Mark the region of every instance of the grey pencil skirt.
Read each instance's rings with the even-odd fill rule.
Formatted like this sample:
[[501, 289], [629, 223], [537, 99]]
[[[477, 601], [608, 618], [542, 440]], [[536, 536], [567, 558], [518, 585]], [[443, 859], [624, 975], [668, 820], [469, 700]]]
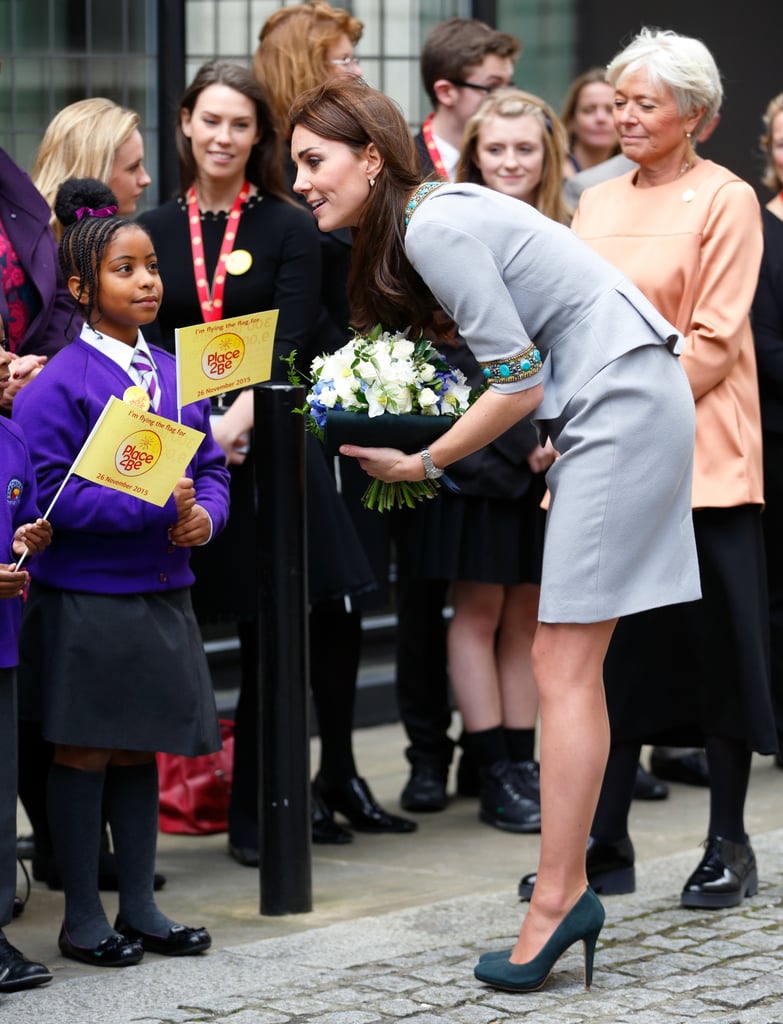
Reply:
[[699, 574], [691, 511], [695, 412], [691, 390], [677, 358], [663, 345], [650, 345], [635, 349], [608, 364], [572, 397], [559, 418], [542, 422], [559, 454], [546, 476], [551, 495], [546, 527], [539, 618], [545, 622], [587, 623], [607, 620], [654, 607], [694, 600], [700, 596]]

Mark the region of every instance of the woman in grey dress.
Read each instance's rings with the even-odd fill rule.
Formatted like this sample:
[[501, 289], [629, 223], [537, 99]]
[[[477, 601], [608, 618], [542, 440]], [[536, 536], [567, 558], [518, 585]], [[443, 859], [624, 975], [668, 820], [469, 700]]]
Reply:
[[349, 288], [355, 325], [442, 331], [450, 320], [484, 368], [489, 387], [449, 431], [421, 453], [343, 446], [373, 476], [388, 481], [434, 478], [449, 464], [486, 444], [533, 409], [541, 439], [550, 438], [559, 455], [546, 477], [551, 494], [544, 553], [539, 623], [531, 657], [540, 700], [542, 834], [537, 886], [514, 949], [484, 956], [474, 971], [478, 979], [515, 992], [541, 988], [562, 951], [579, 939], [585, 942], [586, 985], [590, 985], [593, 953], [605, 912], [585, 879], [585, 849], [607, 755], [609, 739], [601, 666], [617, 617], [640, 609], [698, 598], [699, 584], [690, 508], [694, 421], [693, 399], [676, 357], [682, 339], [630, 282], [563, 227], [516, 200], [474, 184], [421, 183], [405, 119], [393, 101], [360, 83], [333, 82], [306, 94], [293, 109], [292, 155], [297, 167], [295, 190], [307, 200], [322, 231], [350, 225], [354, 230], [354, 258]]

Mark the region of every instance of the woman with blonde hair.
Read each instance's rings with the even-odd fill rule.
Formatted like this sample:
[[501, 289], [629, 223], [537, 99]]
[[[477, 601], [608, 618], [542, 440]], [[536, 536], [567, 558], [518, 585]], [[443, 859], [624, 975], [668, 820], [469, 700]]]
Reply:
[[361, 36], [364, 24], [344, 9], [334, 7], [323, 0], [312, 0], [312, 2], [285, 7], [272, 14], [265, 22], [259, 34], [259, 43], [253, 58], [254, 74], [265, 90], [274, 115], [284, 137], [288, 132], [288, 111], [299, 93], [318, 85], [330, 77], [342, 74], [359, 74], [359, 63], [352, 53]]
[[[563, 125], [546, 102], [535, 95], [516, 89], [503, 89], [492, 92], [466, 124], [456, 176], [456, 181], [483, 184], [529, 203], [546, 216], [561, 223], [568, 223], [569, 212], [561, 196], [563, 170], [567, 153], [567, 136]], [[511, 160], [514, 166], [502, 169]]]
[[40, 145], [31, 175], [33, 182], [52, 210], [50, 223], [57, 240], [61, 237], [63, 229], [53, 210], [55, 198], [60, 185], [69, 178], [93, 178], [108, 184], [118, 201], [118, 215], [131, 216], [135, 213], [137, 201], [152, 180], [143, 166], [144, 152], [143, 140], [139, 130], [140, 118], [135, 111], [125, 108], [104, 97], [91, 97], [68, 105], [58, 112], [48, 125]]

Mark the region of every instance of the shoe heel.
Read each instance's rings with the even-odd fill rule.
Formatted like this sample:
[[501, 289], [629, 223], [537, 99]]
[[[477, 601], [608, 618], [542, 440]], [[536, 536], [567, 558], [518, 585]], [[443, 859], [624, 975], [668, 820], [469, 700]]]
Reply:
[[584, 947], [584, 971], [585, 989], [590, 990], [592, 982], [594, 956], [597, 942], [600, 932], [600, 928], [584, 937], [583, 943]]
[[629, 867], [612, 869], [596, 873], [590, 877], [590, 885], [597, 894], [608, 895], [619, 895], [633, 893], [635, 889], [635, 867]]
[[747, 880], [747, 885], [744, 893], [745, 899], [756, 895], [758, 891], [758, 879], [757, 870], [753, 869], [750, 873]]

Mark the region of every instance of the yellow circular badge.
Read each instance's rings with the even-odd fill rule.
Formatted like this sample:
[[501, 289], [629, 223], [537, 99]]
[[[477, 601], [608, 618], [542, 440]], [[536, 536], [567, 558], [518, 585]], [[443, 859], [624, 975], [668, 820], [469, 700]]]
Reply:
[[240, 276], [246, 273], [252, 265], [253, 260], [250, 251], [243, 249], [235, 249], [227, 256], [225, 266], [228, 273], [234, 276]]
[[150, 408], [150, 401], [149, 394], [141, 387], [137, 385], [132, 385], [127, 388], [123, 395], [123, 401], [140, 411], [145, 412]]

